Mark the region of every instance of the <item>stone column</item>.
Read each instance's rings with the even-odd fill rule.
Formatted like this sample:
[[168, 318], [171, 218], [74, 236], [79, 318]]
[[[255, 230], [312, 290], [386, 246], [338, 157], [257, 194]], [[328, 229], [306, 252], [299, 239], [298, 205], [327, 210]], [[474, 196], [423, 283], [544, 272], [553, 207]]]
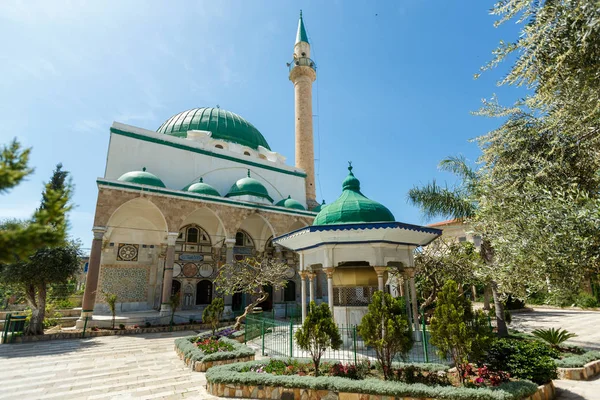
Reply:
[[414, 268], [407, 268], [405, 274], [405, 281], [407, 281], [407, 291], [410, 295], [411, 301], [411, 308], [413, 320], [413, 330], [415, 333], [415, 340], [419, 341], [421, 340], [419, 319], [419, 315], [417, 301], [415, 281], [415, 273]]
[[171, 311], [171, 307], [169, 303], [172, 289], [173, 272], [175, 253], [175, 243], [178, 236], [178, 232], [171, 232], [167, 234], [167, 248], [165, 262], [163, 285], [162, 299], [160, 313], [162, 315], [169, 315]]
[[333, 284], [333, 278], [334, 268], [329, 267], [331, 268], [325, 268], [323, 269], [327, 276], [327, 283], [328, 303], [332, 314], [333, 316], [334, 305]]
[[302, 322], [304, 323], [307, 314], [306, 289], [306, 282], [307, 274], [305, 271], [301, 271], [303, 272], [300, 272], [301, 282], [301, 302]]
[[79, 328], [83, 327], [85, 317], [92, 317], [95, 302], [98, 283], [102, 248], [102, 241], [107, 227], [95, 227], [92, 229], [94, 237], [92, 244], [86, 279], [86, 283], [82, 305], [82, 313], [75, 325]]
[[384, 282], [384, 274], [387, 270], [387, 267], [383, 266], [375, 266], [373, 267], [377, 275], [378, 281], [378, 290], [381, 291], [385, 291]]
[[[230, 265], [234, 263], [234, 254], [235, 238], [231, 239], [225, 239], [226, 251], [226, 264]], [[231, 313], [233, 312], [232, 307], [232, 295], [224, 295], [224, 314]], [[242, 304], [242, 307], [245, 308], [246, 304]], [[245, 296], [242, 297], [245, 299]]]
[[315, 301], [315, 280], [316, 274], [311, 272], [307, 274], [307, 276], [309, 280], [309, 301], [311, 302]]

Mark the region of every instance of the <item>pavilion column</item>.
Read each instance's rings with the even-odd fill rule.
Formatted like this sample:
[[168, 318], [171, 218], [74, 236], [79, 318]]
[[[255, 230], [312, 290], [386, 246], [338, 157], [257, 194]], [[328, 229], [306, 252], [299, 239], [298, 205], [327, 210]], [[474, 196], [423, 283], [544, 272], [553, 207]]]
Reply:
[[375, 266], [373, 267], [377, 275], [378, 281], [378, 290], [383, 292], [385, 291], [384, 282], [384, 275], [387, 270], [387, 267], [383, 266]]
[[[225, 239], [226, 251], [226, 264], [231, 265], [234, 263], [234, 251], [235, 239]], [[224, 298], [225, 313], [233, 312], [232, 309], [232, 301], [233, 295], [225, 295]], [[247, 304], [242, 304], [242, 307], [245, 308]], [[245, 296], [242, 297], [245, 299]]]
[[408, 284], [407, 292], [409, 290], [411, 300], [412, 312], [413, 319], [414, 325], [414, 331], [416, 335], [416, 339], [420, 340], [421, 337], [420, 332], [419, 316], [417, 300], [416, 292], [415, 279], [415, 273], [414, 268], [410, 268], [406, 270], [406, 276], [405, 278]]
[[301, 283], [301, 302], [302, 322], [304, 323], [307, 313], [306, 282], [307, 276], [307, 272], [303, 271], [301, 273], [300, 271]]
[[327, 276], [327, 283], [328, 303], [332, 314], [333, 316], [334, 304], [333, 283], [333, 276], [334, 268], [330, 267], [331, 268], [325, 268], [323, 269]]
[[170, 300], [172, 288], [173, 273], [175, 254], [175, 243], [179, 233], [177, 232], [171, 232], [167, 234], [167, 246], [165, 262], [161, 308], [160, 311], [161, 315], [168, 315], [171, 311]]
[[92, 244], [86, 279], [86, 283], [82, 305], [82, 312], [77, 324], [83, 326], [83, 320], [87, 317], [92, 317], [96, 297], [98, 282], [102, 248], [102, 241], [107, 227], [95, 227], [92, 229], [94, 237]]
[[316, 274], [312, 272], [309, 272], [307, 276], [309, 280], [309, 301], [314, 303], [315, 299], [315, 280]]

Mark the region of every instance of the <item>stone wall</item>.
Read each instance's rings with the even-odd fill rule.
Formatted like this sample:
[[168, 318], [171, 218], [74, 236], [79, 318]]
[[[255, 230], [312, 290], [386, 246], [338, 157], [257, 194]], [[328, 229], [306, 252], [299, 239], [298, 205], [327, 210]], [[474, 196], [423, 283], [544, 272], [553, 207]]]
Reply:
[[558, 374], [560, 379], [575, 380], [589, 380], [595, 377], [600, 374], [600, 360], [596, 360], [586, 364], [580, 368], [558, 368]]

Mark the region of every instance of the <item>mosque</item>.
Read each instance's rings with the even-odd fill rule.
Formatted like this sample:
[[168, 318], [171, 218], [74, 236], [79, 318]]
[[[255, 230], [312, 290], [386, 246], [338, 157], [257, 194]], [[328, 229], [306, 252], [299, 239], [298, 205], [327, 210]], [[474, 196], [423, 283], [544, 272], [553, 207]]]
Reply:
[[[310, 299], [340, 308], [336, 318], [339, 322], [357, 322], [374, 290], [385, 289], [409, 296], [411, 267], [413, 249], [428, 243], [440, 234], [436, 229], [398, 223], [386, 207], [364, 196], [351, 168], [340, 198], [328, 206], [316, 201], [313, 134], [312, 86], [317, 76], [316, 63], [311, 59], [310, 45], [301, 13], [292, 60], [288, 65], [295, 98], [295, 166], [286, 165], [286, 158], [272, 149], [261, 132], [243, 117], [220, 108], [203, 107], [187, 110], [170, 117], [155, 131], [116, 122], [112, 124], [104, 177], [97, 178], [98, 193], [91, 250], [81, 317], [108, 313], [103, 293], [115, 293], [118, 298], [120, 312], [155, 310], [165, 314], [171, 310], [168, 301], [172, 294], [179, 293], [181, 310], [201, 310], [218, 295], [213, 284], [220, 265], [253, 256], [276, 257], [288, 263], [288, 281], [286, 289], [274, 291], [262, 307], [280, 314], [286, 303], [302, 303], [305, 316], [308, 282]], [[395, 285], [386, 269], [394, 265], [406, 266], [406, 286]], [[244, 294], [224, 297], [227, 312], [242, 309], [247, 300]]]

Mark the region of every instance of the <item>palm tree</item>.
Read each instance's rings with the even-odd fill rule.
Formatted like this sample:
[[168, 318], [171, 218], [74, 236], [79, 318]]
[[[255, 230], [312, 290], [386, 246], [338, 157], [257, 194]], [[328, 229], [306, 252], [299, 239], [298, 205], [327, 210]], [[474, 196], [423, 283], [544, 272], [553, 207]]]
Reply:
[[[439, 164], [439, 170], [450, 172], [457, 176], [460, 180], [459, 184], [451, 188], [446, 185], [442, 186], [438, 185], [435, 180], [421, 187], [413, 187], [408, 194], [409, 202], [420, 207], [421, 211], [428, 220], [434, 217], [448, 217], [465, 220], [473, 219], [477, 212], [477, 199], [478, 195], [477, 174], [467, 163], [463, 156], [444, 158]], [[499, 337], [507, 336], [508, 332], [504, 315], [504, 307], [500, 299], [497, 282], [491, 278], [489, 282], [492, 291], [495, 307], [498, 332]], [[480, 254], [487, 266], [492, 265], [493, 261], [493, 250], [489, 242], [484, 237], [481, 245]]]

